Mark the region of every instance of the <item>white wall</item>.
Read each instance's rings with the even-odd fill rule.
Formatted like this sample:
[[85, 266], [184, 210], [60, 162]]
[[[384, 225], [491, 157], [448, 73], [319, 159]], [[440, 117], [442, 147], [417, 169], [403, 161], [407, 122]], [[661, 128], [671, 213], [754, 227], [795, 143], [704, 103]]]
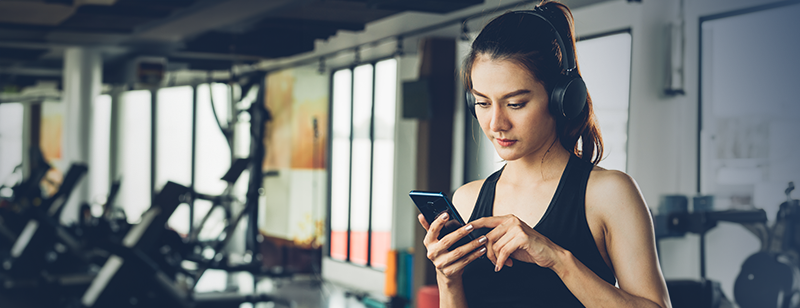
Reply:
[[[665, 96], [663, 90], [666, 80], [669, 42], [666, 33], [666, 25], [676, 18], [680, 1], [644, 1], [640, 3], [628, 3], [624, 1], [609, 2], [575, 10], [576, 30], [580, 36], [592, 35], [621, 29], [630, 28], [633, 36], [632, 70], [628, 164], [628, 172], [637, 180], [649, 206], [656, 212], [660, 196], [667, 194], [683, 194], [691, 197], [697, 193], [698, 119], [699, 97], [699, 18], [775, 2], [770, 0], [685, 0], [685, 26], [685, 96]], [[724, 292], [729, 299], [733, 299], [733, 282], [740, 269], [741, 262], [756, 249], [757, 239], [737, 224], [724, 223], [707, 233], [707, 277], [721, 282]], [[683, 238], [662, 240], [660, 253], [663, 271], [667, 279], [700, 278], [699, 249], [698, 236], [688, 235]]]

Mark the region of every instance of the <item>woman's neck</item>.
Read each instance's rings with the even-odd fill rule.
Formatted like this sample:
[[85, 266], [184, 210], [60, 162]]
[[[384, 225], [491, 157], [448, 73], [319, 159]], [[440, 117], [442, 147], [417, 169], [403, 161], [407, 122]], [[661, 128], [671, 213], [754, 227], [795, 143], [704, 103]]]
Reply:
[[503, 177], [516, 183], [539, 183], [559, 179], [571, 155], [571, 153], [564, 148], [556, 139], [546, 151], [534, 153], [531, 155], [512, 161], [508, 161], [503, 172]]

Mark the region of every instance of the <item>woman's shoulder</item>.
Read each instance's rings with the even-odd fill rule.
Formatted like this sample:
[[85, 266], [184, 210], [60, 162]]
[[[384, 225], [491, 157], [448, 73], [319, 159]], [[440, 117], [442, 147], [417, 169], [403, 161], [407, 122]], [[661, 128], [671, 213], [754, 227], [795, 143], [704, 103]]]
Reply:
[[591, 207], [606, 213], [612, 213], [620, 211], [635, 211], [646, 210], [646, 205], [635, 179], [623, 171], [605, 169], [601, 167], [595, 166], [590, 175], [587, 183], [586, 194], [587, 207]]
[[613, 186], [617, 186], [621, 185], [626, 186], [631, 186], [629, 185], [637, 186], [635, 180], [631, 176], [624, 172], [618, 170], [608, 169], [598, 166], [594, 166], [590, 174], [589, 185]]
[[452, 201], [461, 216], [466, 220], [468, 220], [474, 207], [485, 179], [481, 179], [466, 183], [457, 189], [453, 195]]

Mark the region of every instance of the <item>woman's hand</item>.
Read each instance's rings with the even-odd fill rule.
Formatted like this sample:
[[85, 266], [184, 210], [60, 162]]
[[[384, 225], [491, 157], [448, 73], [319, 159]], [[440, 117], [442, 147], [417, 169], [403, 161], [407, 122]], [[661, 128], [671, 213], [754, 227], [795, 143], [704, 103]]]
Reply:
[[450, 251], [448, 249], [457, 241], [466, 235], [474, 229], [473, 224], [468, 224], [439, 239], [439, 234], [449, 217], [446, 212], [440, 216], [429, 226], [423, 215], [419, 213], [418, 218], [421, 225], [428, 231], [424, 238], [423, 242], [427, 250], [427, 258], [432, 261], [438, 273], [447, 280], [460, 279], [462, 273], [465, 266], [485, 253], [486, 253], [486, 247], [481, 247], [487, 242], [487, 238], [483, 236]]
[[487, 256], [496, 266], [494, 271], [499, 271], [505, 265], [512, 266], [511, 258], [530, 263], [534, 263], [542, 267], [552, 268], [558, 261], [559, 253], [563, 249], [513, 215], [486, 217], [471, 222], [475, 228], [487, 228], [494, 229], [486, 235], [488, 239], [487, 249], [488, 248]]

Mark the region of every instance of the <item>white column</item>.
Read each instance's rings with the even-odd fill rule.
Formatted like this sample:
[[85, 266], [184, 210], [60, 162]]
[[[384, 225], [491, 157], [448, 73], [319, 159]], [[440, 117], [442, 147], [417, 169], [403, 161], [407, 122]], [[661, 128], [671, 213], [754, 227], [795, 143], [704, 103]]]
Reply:
[[[60, 166], [65, 174], [72, 163], [83, 163], [92, 168], [91, 150], [93, 109], [94, 101], [101, 91], [102, 66], [102, 60], [100, 52], [91, 48], [77, 47], [66, 48], [64, 55], [63, 88], [62, 100], [64, 105], [63, 142], [62, 152], [64, 165]], [[62, 213], [61, 222], [65, 224], [71, 224], [77, 221], [79, 205], [89, 201], [89, 188], [92, 180], [87, 173], [73, 192]]]

